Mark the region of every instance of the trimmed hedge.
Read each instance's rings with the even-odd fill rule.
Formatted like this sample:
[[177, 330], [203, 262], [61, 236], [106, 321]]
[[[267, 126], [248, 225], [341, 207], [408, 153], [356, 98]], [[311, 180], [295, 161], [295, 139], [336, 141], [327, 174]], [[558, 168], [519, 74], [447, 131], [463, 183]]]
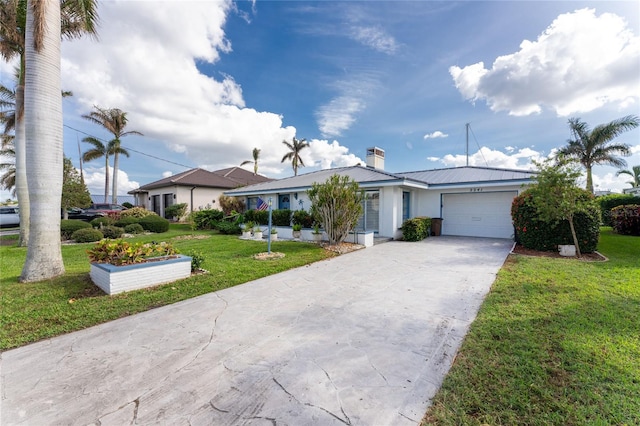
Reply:
[[76, 231], [72, 234], [71, 239], [76, 242], [79, 243], [93, 242], [102, 240], [104, 237], [101, 231], [97, 229], [89, 228], [84, 228]]
[[611, 220], [614, 231], [620, 234], [627, 235], [640, 236], [640, 205], [636, 204], [620, 206], [611, 209]]
[[138, 223], [133, 223], [124, 227], [124, 231], [129, 234], [139, 234], [144, 232], [144, 228]]
[[233, 235], [238, 235], [242, 233], [242, 231], [238, 223], [225, 221], [221, 221], [216, 224], [215, 228], [222, 234]]
[[635, 196], [631, 194], [611, 194], [605, 196], [597, 197], [596, 199], [600, 206], [601, 210], [602, 224], [605, 226], [612, 226], [611, 215], [612, 214], [611, 210], [615, 207], [625, 205], [640, 204], [640, 196]]
[[120, 220], [124, 217], [132, 217], [141, 218], [149, 216], [157, 215], [155, 212], [144, 209], [146, 208], [140, 207], [134, 207], [129, 209], [121, 211], [120, 214]]
[[100, 217], [96, 218], [91, 221], [90, 222], [91, 226], [95, 228], [99, 228], [103, 226], [109, 226], [114, 224], [116, 222], [110, 217], [106, 216], [104, 217]]
[[312, 228], [314, 224], [314, 220], [312, 216], [307, 211], [303, 210], [297, 210], [293, 212], [292, 219], [292, 224], [300, 224], [304, 228]]
[[139, 222], [139, 218], [132, 216], [126, 216], [122, 217], [114, 223], [114, 225], [120, 227], [124, 228], [129, 225], [133, 224], [137, 224]]
[[[249, 210], [244, 213], [244, 217], [245, 221], [251, 221], [258, 224], [263, 225], [268, 225], [268, 210]], [[272, 216], [273, 214], [274, 211], [272, 211]], [[273, 215], [272, 217], [273, 220]]]
[[105, 239], [106, 238], [113, 239], [117, 239], [121, 237], [124, 232], [124, 229], [120, 227], [112, 226], [105, 226], [100, 229]]
[[[551, 224], [540, 220], [534, 204], [532, 189], [528, 189], [513, 199], [511, 213], [516, 233], [516, 242], [521, 243], [524, 247], [541, 251], [556, 251], [558, 245], [574, 245], [568, 220], [562, 220], [555, 224]], [[598, 243], [600, 227], [600, 210], [598, 204], [593, 199], [592, 193], [582, 190], [581, 201], [590, 202], [585, 212], [577, 212], [574, 217], [574, 225], [581, 253], [590, 253], [595, 251]]]
[[61, 220], [60, 228], [61, 236], [61, 240], [68, 240], [72, 239], [72, 234], [76, 231], [80, 229], [92, 228], [91, 224], [81, 220], [71, 219], [66, 220]]
[[160, 233], [167, 232], [169, 228], [169, 222], [168, 220], [156, 215], [151, 215], [140, 219], [139, 223], [145, 230], [156, 233]]
[[402, 225], [403, 239], [405, 241], [420, 241], [428, 237], [431, 224], [431, 218], [427, 217], [418, 217], [406, 220]]
[[289, 209], [278, 209], [272, 211], [272, 224], [275, 226], [291, 226], [292, 211]]
[[190, 219], [193, 224], [193, 228], [197, 230], [210, 229], [214, 229], [217, 223], [223, 219], [224, 214], [221, 210], [213, 209], [208, 209], [204, 210], [195, 211], [190, 214]]

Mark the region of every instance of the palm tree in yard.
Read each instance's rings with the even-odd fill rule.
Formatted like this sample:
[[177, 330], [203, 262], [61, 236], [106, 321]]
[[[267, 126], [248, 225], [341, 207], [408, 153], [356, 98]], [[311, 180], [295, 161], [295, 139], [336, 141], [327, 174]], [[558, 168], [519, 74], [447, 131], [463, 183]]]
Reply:
[[285, 140], [282, 141], [283, 144], [287, 146], [290, 151], [282, 157], [281, 163], [288, 160], [292, 162], [292, 167], [294, 171], [294, 175], [297, 176], [299, 166], [300, 168], [305, 166], [299, 152], [310, 145], [305, 139], [297, 140], [294, 136], [291, 143]]
[[632, 180], [627, 182], [628, 183], [634, 188], [639, 187], [640, 187], [640, 165], [636, 165], [631, 168], [631, 170], [619, 170], [616, 174], [616, 176], [619, 176], [623, 174], [631, 176]]
[[241, 166], [253, 163], [254, 169], [254, 175], [256, 175], [258, 170], [258, 161], [261, 150], [255, 147], [252, 151], [253, 160], [248, 160], [244, 161], [239, 165]]
[[[15, 109], [16, 113], [15, 130], [15, 140], [16, 194], [21, 207], [20, 212], [20, 219], [21, 223], [19, 245], [24, 246], [28, 245], [30, 229], [30, 206], [29, 191], [27, 179], [26, 133], [24, 113], [25, 99], [26, 55], [25, 43], [27, 31], [27, 6], [31, 7], [30, 13], [35, 13], [35, 26], [31, 26], [31, 31], [36, 30], [41, 35], [49, 29], [42, 26], [45, 20], [42, 11], [48, 11], [48, 2], [52, 1], [2, 0], [0, 4], [0, 56], [7, 61], [11, 61], [15, 56], [19, 58], [17, 74], [17, 86], [15, 92]], [[58, 2], [55, 13], [60, 22], [55, 31], [58, 35], [67, 39], [78, 38], [85, 34], [95, 35], [98, 18], [96, 14], [97, 6], [97, 0], [63, 0]]]
[[94, 137], [85, 137], [82, 141], [92, 145], [94, 147], [83, 153], [82, 159], [86, 162], [101, 158], [105, 158], [105, 179], [104, 198], [104, 202], [108, 203], [109, 187], [109, 157], [115, 154], [119, 149], [119, 153], [124, 155], [129, 156], [129, 153], [121, 147], [116, 148], [115, 141], [110, 141], [105, 145], [98, 139]]
[[593, 194], [592, 166], [600, 164], [625, 168], [626, 162], [617, 156], [630, 156], [630, 146], [623, 143], [613, 143], [614, 139], [624, 132], [636, 128], [640, 123], [638, 117], [629, 115], [605, 124], [601, 124], [590, 130], [588, 124], [577, 118], [569, 118], [569, 125], [573, 138], [568, 141], [568, 145], [560, 149], [557, 154], [558, 157], [564, 157], [577, 161], [586, 169], [587, 175], [586, 189]]
[[126, 115], [126, 113], [117, 108], [104, 109], [94, 105], [95, 110], [83, 116], [82, 117], [94, 123], [102, 126], [112, 134], [113, 138], [108, 145], [112, 145], [111, 152], [114, 156], [114, 160], [112, 186], [112, 203], [117, 204], [117, 178], [119, 163], [119, 155], [122, 154], [128, 157], [129, 153], [125, 149], [120, 146], [120, 138], [130, 135], [144, 135], [137, 131], [124, 131], [128, 121]]

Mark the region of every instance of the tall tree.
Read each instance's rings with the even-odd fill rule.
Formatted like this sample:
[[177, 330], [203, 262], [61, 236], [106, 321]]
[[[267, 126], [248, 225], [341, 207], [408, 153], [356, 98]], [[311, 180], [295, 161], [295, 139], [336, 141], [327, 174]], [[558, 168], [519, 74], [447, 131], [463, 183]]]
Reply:
[[122, 154], [128, 157], [129, 153], [125, 149], [120, 146], [120, 138], [130, 135], [144, 135], [140, 132], [136, 131], [124, 131], [128, 121], [126, 115], [126, 113], [117, 108], [104, 109], [94, 105], [95, 110], [83, 116], [82, 117], [94, 123], [102, 126], [113, 135], [113, 139], [109, 143], [112, 147], [112, 153], [114, 156], [112, 195], [112, 203], [117, 204], [117, 179], [119, 164], [119, 155]]
[[557, 156], [578, 161], [586, 170], [587, 176], [586, 189], [593, 194], [593, 186], [592, 169], [594, 165], [611, 165], [617, 167], [626, 167], [626, 162], [620, 156], [630, 156], [630, 145], [622, 143], [613, 143], [614, 139], [624, 132], [636, 128], [640, 123], [638, 117], [629, 115], [605, 124], [601, 124], [590, 130], [589, 125], [578, 118], [569, 118], [569, 125], [573, 138], [568, 141], [568, 145], [559, 150]]
[[636, 165], [631, 168], [631, 170], [619, 170], [616, 174], [616, 176], [619, 176], [623, 174], [628, 175], [632, 177], [632, 180], [627, 182], [628, 183], [634, 188], [639, 187], [640, 187], [640, 165]]
[[[10, 61], [15, 57], [19, 57], [19, 64], [17, 72], [17, 86], [15, 92], [15, 142], [16, 192], [20, 205], [20, 234], [19, 245], [26, 246], [29, 240], [30, 206], [26, 167], [26, 132], [24, 119], [25, 87], [25, 50], [27, 11], [28, 0], [2, 0], [0, 4], [0, 54], [5, 60]], [[59, 6], [60, 30], [59, 34], [66, 39], [78, 38], [85, 34], [95, 36], [98, 19], [97, 14], [97, 0], [61, 0]], [[41, 1], [33, 1], [33, 5], [38, 6]]]
[[[82, 141], [92, 145], [94, 147], [83, 153], [82, 160], [86, 162], [105, 157], [105, 179], [104, 198], [104, 202], [108, 204], [109, 188], [109, 178], [110, 174], [109, 157], [115, 153], [115, 144], [112, 140], [105, 145], [98, 139], [94, 137], [85, 137]], [[121, 152], [122, 153], [128, 156], [129, 153], [120, 148]]]
[[291, 143], [285, 140], [281, 141], [290, 151], [282, 157], [281, 163], [288, 160], [292, 162], [292, 167], [294, 171], [294, 175], [297, 176], [299, 166], [300, 168], [305, 166], [299, 152], [310, 145], [305, 139], [297, 140], [294, 136]]
[[65, 156], [63, 163], [63, 183], [62, 190], [61, 205], [65, 220], [68, 218], [68, 209], [74, 207], [78, 207], [82, 208], [87, 207], [91, 204], [91, 199], [88, 188], [83, 181], [78, 171], [73, 165], [70, 159]]
[[15, 152], [13, 144], [13, 136], [7, 135], [2, 135], [1, 138], [2, 142], [0, 144], [0, 155], [3, 159], [0, 165], [0, 171], [4, 171], [0, 176], [0, 187], [10, 191], [14, 197], [16, 196], [15, 183]]
[[258, 167], [258, 162], [261, 150], [256, 147], [252, 151], [253, 160], [248, 160], [244, 161], [239, 165], [241, 166], [253, 163], [254, 167], [254, 175], [257, 175]]

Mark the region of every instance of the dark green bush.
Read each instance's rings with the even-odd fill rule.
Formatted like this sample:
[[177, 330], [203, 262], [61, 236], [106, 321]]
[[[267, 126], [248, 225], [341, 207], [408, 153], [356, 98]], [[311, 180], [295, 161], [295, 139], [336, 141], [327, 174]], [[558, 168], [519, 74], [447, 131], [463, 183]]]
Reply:
[[133, 224], [137, 224], [139, 222], [139, 218], [132, 216], [121, 216], [114, 224], [114, 226], [116, 226], [124, 228], [129, 225]]
[[611, 215], [611, 210], [615, 207], [623, 205], [640, 204], [640, 196], [635, 196], [631, 194], [612, 194], [604, 196], [598, 197], [596, 199], [600, 206], [601, 210], [602, 224], [605, 226], [612, 226]]
[[268, 223], [268, 210], [254, 210], [254, 217], [253, 221], [260, 225], [267, 225]]
[[214, 209], [203, 210], [195, 211], [190, 215], [190, 219], [193, 224], [193, 228], [198, 230], [205, 229], [214, 229], [217, 222], [222, 221], [224, 213], [222, 211]]
[[145, 230], [156, 233], [160, 233], [167, 232], [169, 228], [169, 221], [156, 215], [151, 216], [147, 216], [140, 219], [139, 223]]
[[292, 213], [290, 209], [278, 209], [272, 211], [272, 224], [275, 226], [291, 226], [291, 219]]
[[[511, 213], [516, 232], [516, 241], [520, 243], [527, 248], [543, 251], [557, 251], [557, 245], [574, 244], [568, 221], [563, 219], [554, 225], [540, 220], [534, 204], [532, 190], [528, 189], [515, 198], [512, 204]], [[595, 251], [598, 243], [600, 222], [600, 209], [589, 192], [583, 191], [580, 200], [588, 203], [587, 211], [576, 213], [574, 217], [574, 225], [580, 248], [581, 253], [590, 253]]]
[[134, 205], [128, 202], [124, 202], [123, 201], [122, 206], [128, 209], [133, 208], [134, 206]]
[[169, 219], [174, 218], [178, 219], [178, 220], [183, 216], [185, 215], [187, 207], [187, 203], [177, 203], [179, 204], [174, 204], [169, 206], [165, 208], [165, 218]]
[[220, 233], [230, 235], [238, 235], [242, 233], [242, 231], [238, 223], [225, 221], [220, 221], [215, 225], [215, 229], [217, 229]]
[[428, 237], [431, 224], [431, 218], [427, 217], [418, 217], [406, 220], [402, 225], [401, 229], [403, 233], [403, 240], [408, 241], [420, 241]]
[[95, 228], [99, 228], [102, 226], [109, 226], [114, 224], [115, 220], [110, 217], [107, 216], [103, 217], [99, 217], [94, 219], [90, 222], [91, 226]]
[[124, 231], [129, 234], [139, 234], [144, 232], [144, 228], [138, 223], [134, 223], [127, 225], [124, 227]]
[[120, 238], [124, 232], [124, 229], [120, 227], [112, 226], [105, 226], [101, 228], [100, 229], [100, 230], [105, 238], [114, 239]]
[[104, 237], [101, 231], [97, 229], [89, 228], [82, 228], [84, 229], [79, 229], [74, 232], [71, 237], [72, 240], [78, 243], [82, 243], [99, 241], [103, 239]]
[[640, 236], [640, 205], [636, 204], [620, 206], [611, 209], [611, 219], [613, 228], [616, 233], [627, 235]]
[[90, 224], [84, 221], [80, 220], [68, 219], [70, 220], [61, 220], [60, 228], [61, 234], [61, 240], [67, 240], [71, 239], [73, 233], [80, 229], [91, 228]]
[[304, 210], [297, 210], [293, 212], [292, 219], [292, 224], [300, 224], [304, 228], [312, 228], [314, 224], [314, 220], [310, 213]]

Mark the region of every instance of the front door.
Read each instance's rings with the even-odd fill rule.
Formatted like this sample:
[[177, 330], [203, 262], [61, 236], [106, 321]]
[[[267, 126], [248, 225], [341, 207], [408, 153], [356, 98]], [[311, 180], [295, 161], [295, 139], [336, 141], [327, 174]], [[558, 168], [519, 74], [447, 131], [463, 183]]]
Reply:
[[278, 198], [278, 208], [281, 209], [290, 209], [290, 198], [289, 194], [280, 194]]

